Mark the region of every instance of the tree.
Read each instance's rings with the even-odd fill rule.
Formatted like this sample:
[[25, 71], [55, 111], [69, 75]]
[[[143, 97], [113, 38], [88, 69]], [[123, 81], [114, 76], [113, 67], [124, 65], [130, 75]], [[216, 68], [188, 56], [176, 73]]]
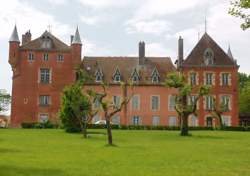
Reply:
[[[107, 132], [108, 138], [108, 143], [109, 145], [113, 145], [112, 130], [111, 125], [111, 121], [112, 117], [123, 109], [129, 102], [133, 94], [132, 94], [129, 96], [123, 96], [122, 100], [121, 102], [117, 104], [109, 99], [110, 95], [109, 97], [107, 90], [108, 86], [109, 85], [102, 83], [102, 92], [95, 92], [92, 90], [88, 90], [89, 94], [96, 98], [99, 102], [102, 110], [103, 110], [106, 123]], [[121, 88], [123, 92], [125, 92], [127, 87], [127, 85], [123, 83], [121, 83]]]
[[10, 102], [11, 102], [11, 97], [10, 95], [5, 92], [7, 91], [1, 90], [0, 93], [0, 112], [8, 111]]
[[240, 90], [246, 86], [249, 81], [250, 83], [250, 76], [245, 73], [238, 73], [238, 81]]
[[240, 89], [239, 102], [239, 109], [240, 113], [249, 113], [250, 111], [250, 81], [248, 81], [243, 88]]
[[250, 29], [250, 14], [247, 14], [247, 10], [250, 9], [250, 0], [233, 0], [235, 1], [231, 1], [231, 7], [229, 9], [229, 14], [231, 14], [233, 16], [240, 18], [245, 21], [241, 24], [241, 28], [244, 30], [248, 29], [249, 27]]
[[67, 87], [63, 90], [63, 92], [61, 100], [62, 101], [59, 113], [59, 115], [65, 128], [66, 128], [66, 131], [77, 131], [80, 127], [80, 129], [83, 133], [83, 135], [86, 139], [87, 135], [86, 124], [88, 121], [91, 115], [92, 106], [90, 98], [83, 93], [83, 90], [81, 84], [77, 83]]
[[197, 104], [198, 100], [203, 96], [208, 94], [210, 89], [208, 86], [203, 86], [199, 87], [198, 91], [198, 95], [196, 96], [195, 97], [192, 103], [188, 103], [188, 99], [191, 95], [192, 91], [194, 90], [192, 86], [187, 83], [186, 82], [184, 75], [181, 74], [183, 73], [179, 73], [175, 72], [177, 73], [171, 73], [167, 75], [166, 82], [166, 86], [171, 88], [175, 88], [178, 89], [178, 92], [175, 99], [175, 109], [178, 114], [181, 124], [181, 136], [185, 136], [189, 135], [188, 130], [188, 117], [192, 114], [196, 114]]

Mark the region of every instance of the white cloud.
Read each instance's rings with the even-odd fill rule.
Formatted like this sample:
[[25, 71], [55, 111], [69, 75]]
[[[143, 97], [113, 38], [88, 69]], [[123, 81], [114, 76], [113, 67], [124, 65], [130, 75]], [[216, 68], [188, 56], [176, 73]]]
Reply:
[[130, 20], [125, 23], [126, 28], [126, 32], [129, 33], [147, 33], [151, 34], [160, 35], [165, 32], [170, 30], [171, 26], [172, 25], [168, 22], [162, 20], [144, 21]]
[[174, 55], [174, 51], [167, 49], [167, 47], [160, 43], [157, 43], [156, 42], [152, 43], [146, 44], [145, 48], [146, 54], [146, 56], [170, 56]]
[[49, 3], [53, 5], [64, 5], [69, 1], [67, 0], [48, 0]]
[[100, 18], [96, 16], [92, 17], [94, 16], [81, 16], [81, 20], [84, 24], [91, 25], [96, 25], [99, 21], [100, 23]]
[[123, 7], [131, 3], [132, 2], [134, 1], [130, 0], [124, 0], [120, 1], [114, 0], [79, 0], [80, 3], [84, 6], [85, 6], [95, 9], [99, 9], [97, 10], [116, 7]]

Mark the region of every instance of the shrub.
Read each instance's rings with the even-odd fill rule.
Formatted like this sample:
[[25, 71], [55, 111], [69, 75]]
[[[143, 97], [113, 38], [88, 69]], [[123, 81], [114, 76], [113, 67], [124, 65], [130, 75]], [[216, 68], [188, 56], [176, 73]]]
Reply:
[[60, 127], [56, 124], [54, 124], [49, 121], [48, 121], [44, 123], [36, 122], [25, 122], [21, 123], [21, 127], [27, 129], [35, 129], [33, 128], [38, 129], [43, 129], [41, 128], [48, 129], [56, 128]]

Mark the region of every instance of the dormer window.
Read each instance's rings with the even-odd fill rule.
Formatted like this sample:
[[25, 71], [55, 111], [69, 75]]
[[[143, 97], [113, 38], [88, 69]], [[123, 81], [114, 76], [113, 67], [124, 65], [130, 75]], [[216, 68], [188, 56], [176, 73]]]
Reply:
[[214, 63], [214, 53], [211, 48], [207, 48], [204, 53], [203, 58], [204, 56], [204, 61], [205, 65], [213, 65]]
[[119, 69], [117, 68], [113, 76], [113, 81], [116, 83], [121, 82], [121, 75]]
[[101, 70], [99, 69], [98, 68], [95, 74], [95, 81], [97, 82], [101, 82], [103, 77], [103, 74]]
[[152, 83], [156, 84], [160, 82], [159, 81], [160, 79], [158, 70], [155, 68], [152, 73], [151, 78]]
[[57, 59], [58, 62], [63, 62], [64, 58], [62, 54], [58, 54]]
[[133, 73], [132, 74], [131, 79], [133, 83], [138, 83], [140, 79], [139, 74], [137, 70], [138, 69], [134, 69]]

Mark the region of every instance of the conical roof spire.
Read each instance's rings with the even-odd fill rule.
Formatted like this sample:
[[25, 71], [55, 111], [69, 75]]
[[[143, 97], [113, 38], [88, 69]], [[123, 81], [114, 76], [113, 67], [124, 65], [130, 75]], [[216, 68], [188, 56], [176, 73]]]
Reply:
[[233, 60], [234, 59], [231, 51], [230, 44], [228, 50], [227, 55]]
[[15, 24], [15, 26], [11, 36], [9, 40], [9, 42], [19, 42], [20, 44], [20, 41], [18, 35], [17, 28]]
[[73, 39], [72, 44], [82, 44], [79, 32], [78, 27], [78, 25]]

